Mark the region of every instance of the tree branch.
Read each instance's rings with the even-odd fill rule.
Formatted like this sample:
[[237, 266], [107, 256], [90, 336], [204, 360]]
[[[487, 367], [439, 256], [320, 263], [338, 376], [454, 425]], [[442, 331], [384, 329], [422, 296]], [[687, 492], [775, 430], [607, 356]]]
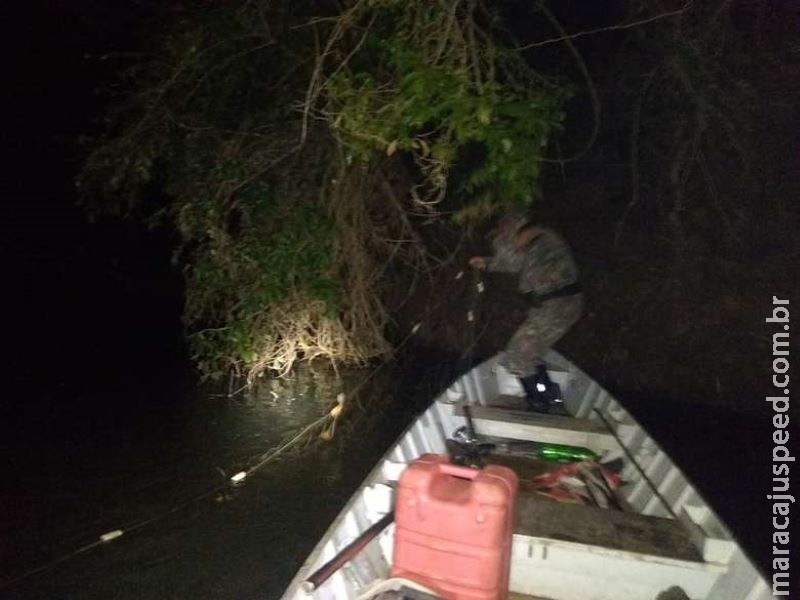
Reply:
[[691, 5], [694, 0], [690, 0], [681, 8], [676, 10], [663, 13], [650, 17], [629, 23], [619, 24], [575, 33], [563, 36], [548, 39], [514, 48], [519, 51], [539, 47], [598, 33], [615, 30], [623, 30], [639, 26], [662, 19], [683, 14]]

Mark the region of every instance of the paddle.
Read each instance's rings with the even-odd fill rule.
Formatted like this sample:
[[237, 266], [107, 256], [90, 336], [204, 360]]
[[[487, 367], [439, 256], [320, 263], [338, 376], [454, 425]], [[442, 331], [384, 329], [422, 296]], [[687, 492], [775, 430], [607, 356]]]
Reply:
[[394, 519], [394, 513], [390, 512], [384, 516], [358, 536], [354, 541], [349, 544], [330, 560], [308, 577], [302, 584], [303, 590], [308, 593], [312, 592], [318, 588], [346, 563], [354, 558], [362, 549], [388, 526]]

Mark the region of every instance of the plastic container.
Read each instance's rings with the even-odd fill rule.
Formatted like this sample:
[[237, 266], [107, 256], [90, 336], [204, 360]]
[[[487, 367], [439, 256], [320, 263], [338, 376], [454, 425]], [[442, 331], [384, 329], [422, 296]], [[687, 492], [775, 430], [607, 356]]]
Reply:
[[433, 590], [447, 600], [501, 600], [507, 597], [514, 519], [514, 512], [518, 483], [517, 475], [509, 468], [493, 465], [480, 470], [450, 464], [447, 456], [426, 454], [410, 465], [401, 476], [396, 497], [395, 516], [396, 525], [393, 557], [392, 576], [409, 578]]

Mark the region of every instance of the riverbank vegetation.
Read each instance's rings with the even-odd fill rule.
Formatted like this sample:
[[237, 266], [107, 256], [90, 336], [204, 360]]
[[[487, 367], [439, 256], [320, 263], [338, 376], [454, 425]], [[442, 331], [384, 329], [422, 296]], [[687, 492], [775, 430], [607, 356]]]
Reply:
[[[196, 366], [207, 377], [233, 372], [253, 380], [265, 372], [286, 374], [298, 360], [318, 357], [355, 365], [390, 357], [399, 339], [425, 314], [447, 286], [475, 246], [468, 234], [502, 208], [530, 209], [566, 232], [582, 262], [592, 314], [621, 314], [630, 332], [640, 311], [667, 302], [675, 330], [707, 335], [701, 324], [681, 324], [687, 280], [713, 282], [721, 264], [757, 262], [767, 243], [792, 253], [786, 218], [795, 208], [783, 190], [771, 190], [764, 179], [785, 156], [786, 147], [773, 145], [797, 104], [786, 95], [767, 108], [759, 97], [795, 70], [796, 56], [777, 34], [785, 22], [759, 3], [616, 0], [589, 6], [476, 0], [306, 0], [280, 3], [246, 0], [220, 4], [184, 2], [151, 39], [149, 59], [136, 61], [125, 74], [119, 99], [86, 163], [80, 182], [91, 214], [122, 213], [172, 227], [180, 236], [174, 259], [184, 268], [186, 287], [184, 319]], [[574, 350], [589, 361], [619, 333], [619, 319], [599, 323], [590, 316]], [[602, 362], [651, 346], [644, 335], [625, 338]], [[463, 348], [463, 342], [432, 326], [421, 342]], [[440, 322], [455, 313], [442, 303]], [[614, 367], [625, 371], [627, 357]]]
[[155, 43], [152, 60], [130, 70], [130, 91], [110, 118], [109, 132], [88, 158], [81, 185], [95, 195], [89, 210], [140, 213], [155, 222], [167, 220], [181, 234], [176, 259], [186, 267], [185, 320], [197, 366], [209, 377], [232, 370], [253, 379], [267, 370], [286, 374], [297, 359], [323, 356], [339, 362], [360, 364], [392, 354], [385, 332], [389, 317], [382, 293], [385, 274], [395, 268], [428, 271], [432, 257], [420, 228], [448, 222], [473, 223], [503, 205], [529, 205], [535, 196], [547, 144], [562, 122], [566, 85], [540, 75], [513, 50], [497, 13], [487, 1], [356, 1], [339, 8], [328, 2], [244, 2], [187, 10]]

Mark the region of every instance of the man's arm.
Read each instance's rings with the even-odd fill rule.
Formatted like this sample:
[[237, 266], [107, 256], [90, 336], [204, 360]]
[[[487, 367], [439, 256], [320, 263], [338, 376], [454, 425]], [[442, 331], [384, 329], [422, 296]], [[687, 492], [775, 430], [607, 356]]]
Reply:
[[523, 254], [517, 251], [508, 244], [496, 245], [494, 254], [486, 259], [485, 268], [488, 271], [514, 274], [519, 273], [522, 269], [524, 258]]
[[477, 256], [470, 258], [468, 262], [469, 266], [478, 270], [484, 270], [492, 272], [501, 272], [514, 274], [520, 272], [522, 268], [522, 264], [521, 257], [516, 253], [512, 252], [503, 252], [501, 251], [492, 256], [485, 257]]

